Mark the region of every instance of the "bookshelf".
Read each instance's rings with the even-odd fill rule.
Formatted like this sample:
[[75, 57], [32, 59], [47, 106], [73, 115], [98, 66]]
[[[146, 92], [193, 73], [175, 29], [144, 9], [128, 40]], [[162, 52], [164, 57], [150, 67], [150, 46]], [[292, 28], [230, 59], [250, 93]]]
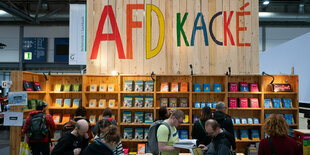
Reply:
[[[233, 117], [255, 117], [259, 119], [259, 124], [233, 124], [238, 133], [238, 129], [259, 129], [260, 139], [264, 138], [263, 124], [265, 120], [265, 114], [270, 113], [293, 114], [294, 124], [290, 124], [290, 128], [297, 129], [299, 124], [298, 115], [299, 111], [298, 94], [298, 75], [275, 75], [274, 83], [289, 83], [292, 88], [293, 92], [273, 92], [269, 84], [272, 78], [268, 76], [258, 75], [234, 75], [230, 76], [220, 75], [155, 75], [151, 77], [150, 75], [57, 75], [48, 75], [46, 81], [44, 75], [35, 73], [23, 72], [12, 72], [12, 80], [14, 84], [12, 91], [23, 91], [23, 80], [34, 81], [39, 81], [42, 89], [40, 92], [27, 92], [30, 99], [40, 99], [45, 100], [49, 104], [48, 113], [53, 114], [58, 113], [62, 115], [69, 114], [73, 116], [76, 108], [71, 108], [55, 107], [55, 102], [57, 98], [81, 98], [81, 103], [87, 110], [87, 118], [91, 115], [95, 115], [96, 119], [102, 114], [105, 107], [89, 107], [89, 101], [95, 99], [97, 102], [101, 99], [106, 99], [107, 105], [109, 100], [115, 100], [114, 107], [111, 107], [113, 115], [118, 124], [119, 130], [123, 138], [124, 128], [132, 128], [135, 134], [135, 128], [148, 128], [151, 124], [139, 123], [122, 123], [123, 115], [124, 111], [132, 111], [132, 121], [136, 112], [152, 112], [154, 121], [157, 117], [161, 98], [177, 98], [178, 106], [176, 108], [182, 110], [185, 114], [189, 116], [189, 123], [180, 125], [177, 129], [188, 129], [190, 139], [193, 125], [193, 115], [200, 115], [201, 108], [195, 108], [194, 102], [216, 102], [223, 101], [226, 105], [226, 113]], [[124, 91], [124, 85], [125, 81], [136, 81], [140, 80], [145, 81], [152, 81], [152, 77], [155, 80], [154, 85], [154, 91], [150, 92], [140, 91], [141, 92], [131, 91]], [[258, 98], [259, 104], [259, 108], [229, 108], [228, 97], [241, 98]], [[148, 97], [153, 97], [153, 107], [124, 107], [123, 105], [125, 96], [130, 96], [134, 100], [136, 96]], [[238, 82], [257, 83], [259, 88], [259, 92], [229, 92], [229, 82]], [[269, 98], [290, 98], [292, 101], [292, 108], [264, 108], [264, 99]], [[161, 83], [166, 82], [170, 83], [175, 82], [187, 82], [189, 89], [185, 92], [161, 92]], [[80, 90], [75, 92], [71, 91], [63, 92], [54, 91], [55, 84], [75, 84], [80, 82]], [[122, 138], [123, 147], [132, 149], [130, 151], [136, 151], [138, 143], [146, 143], [145, 139], [141, 140], [135, 139], [130, 140]], [[247, 140], [248, 141], [237, 140], [237, 152], [246, 152], [245, 147], [250, 143], [258, 142], [259, 141]], [[114, 85], [114, 91], [100, 91], [100, 84]], [[188, 107], [179, 107], [179, 98], [188, 98]], [[203, 92], [203, 83], [210, 83], [210, 92]], [[221, 92], [214, 92], [213, 84], [221, 84]], [[200, 84], [201, 88], [201, 92], [194, 92], [194, 84]], [[90, 90], [91, 86], [95, 84], [97, 85], [96, 91]], [[24, 110], [25, 116], [33, 110]], [[61, 129], [63, 123], [59, 123], [56, 128]], [[214, 113], [215, 108], [211, 108]], [[167, 108], [172, 110], [172, 107]]]

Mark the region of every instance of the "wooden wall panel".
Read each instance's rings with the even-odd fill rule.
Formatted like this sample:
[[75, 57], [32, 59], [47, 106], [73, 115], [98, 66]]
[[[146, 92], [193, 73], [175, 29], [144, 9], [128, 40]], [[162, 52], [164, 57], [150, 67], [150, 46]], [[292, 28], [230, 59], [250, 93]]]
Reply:
[[[163, 1], [159, 0], [128, 0], [124, 1], [110, 0], [87, 0], [87, 74], [111, 74], [113, 70], [123, 74], [149, 74], [153, 72], [156, 74], [190, 74], [191, 72], [189, 65], [193, 66], [194, 74], [210, 74], [223, 75], [231, 66], [233, 74], [254, 74], [259, 73], [258, 24], [258, 0], [167, 0]], [[184, 31], [184, 37], [178, 29], [178, 24], [180, 29]], [[97, 50], [94, 45], [99, 42], [100, 45]], [[206, 31], [204, 35], [203, 25], [204, 21]], [[109, 7], [113, 9], [108, 11], [103, 11]], [[207, 36], [207, 45], [205, 45], [205, 36]], [[130, 14], [129, 5], [133, 7]], [[116, 19], [113, 24], [113, 18], [112, 13]], [[97, 56], [90, 57], [97, 52]], [[160, 23], [160, 19], [163, 19], [163, 23]], [[153, 56], [147, 57], [148, 53]], [[148, 6], [151, 11], [147, 11]], [[107, 17], [104, 21], [103, 17]], [[163, 42], [159, 41], [163, 38]]]

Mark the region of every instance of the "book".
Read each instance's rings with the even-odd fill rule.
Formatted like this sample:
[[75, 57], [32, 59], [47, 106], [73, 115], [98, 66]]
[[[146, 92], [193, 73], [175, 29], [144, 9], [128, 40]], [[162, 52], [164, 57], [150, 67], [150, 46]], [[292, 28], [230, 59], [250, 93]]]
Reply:
[[200, 84], [196, 84], [192, 85], [194, 86], [194, 92], [201, 92], [201, 88]]
[[229, 82], [229, 92], [238, 92], [238, 84], [235, 82]]
[[64, 88], [63, 91], [71, 91], [71, 84], [64, 84]]
[[143, 118], [144, 112], [135, 112], [134, 121], [134, 123], [143, 123]]
[[188, 92], [188, 83], [186, 82], [180, 82], [180, 92]]
[[194, 104], [195, 108], [200, 108], [200, 102], [195, 102]]
[[143, 107], [143, 96], [135, 96], [135, 102], [134, 106], [137, 107]]
[[153, 101], [154, 103], [153, 98], [152, 96], [146, 96], [145, 98], [145, 102], [144, 107], [153, 107]]
[[210, 88], [211, 90], [210, 85], [209, 83], [204, 83], [203, 86], [203, 91], [206, 92], [210, 92]]
[[282, 108], [282, 106], [281, 99], [279, 98], [272, 98], [273, 108]]
[[193, 123], [197, 121], [198, 121], [200, 116], [198, 115], [192, 115], [193, 117]]
[[126, 107], [132, 107], [132, 103], [133, 97], [131, 96], [126, 96], [125, 95], [124, 100], [123, 106]]
[[163, 82], [162, 81], [161, 85], [160, 89], [161, 87], [160, 92], [169, 92], [169, 83], [165, 82]]
[[186, 123], [184, 124], [189, 123], [189, 115], [185, 114], [184, 116], [185, 116], [183, 123]]
[[57, 98], [56, 101], [55, 107], [63, 107], [62, 100], [64, 99], [60, 98]]
[[102, 92], [106, 92], [107, 90], [107, 84], [103, 83], [102, 82], [99, 86], [99, 91]]
[[145, 120], [144, 118], [145, 122], [144, 120], [145, 124], [152, 124], [153, 122], [153, 113], [151, 112], [145, 112]]
[[40, 83], [38, 82], [32, 82], [35, 84], [33, 85], [34, 91], [42, 91], [41, 86], [40, 88]]
[[[178, 148], [189, 149], [190, 151], [194, 149], [196, 148], [194, 148], [197, 142], [197, 139], [180, 139], [178, 142], [174, 143], [173, 147]], [[179, 134], [180, 136], [178, 137], [181, 137], [180, 133], [181, 134], [179, 130]], [[202, 153], [201, 150], [200, 153]], [[194, 152], [193, 155], [195, 155]]]
[[142, 141], [143, 137], [143, 128], [135, 128], [135, 135], [134, 139], [141, 139]]
[[143, 90], [143, 81], [142, 80], [138, 80], [136, 81], [135, 82], [135, 87], [134, 91], [138, 92], [142, 92]]
[[259, 92], [258, 85], [257, 83], [251, 83], [249, 84], [250, 86], [250, 91], [253, 92]]
[[108, 102], [108, 107], [110, 108], [114, 108], [116, 106], [115, 103], [115, 99], [110, 99]]
[[98, 120], [99, 122], [99, 120], [103, 120], [104, 116], [103, 118], [103, 115], [99, 115]]
[[100, 99], [98, 105], [99, 108], [106, 108], [107, 107], [106, 100], [107, 99]]
[[124, 128], [124, 133], [123, 138], [126, 139], [132, 139], [133, 135], [132, 137], [133, 132], [132, 134], [133, 130], [132, 128]]
[[26, 91], [33, 91], [32, 84], [28, 81], [23, 81], [24, 89]]
[[256, 124], [260, 124], [259, 121], [259, 119], [254, 117], [253, 120], [255, 125]]
[[240, 92], [248, 92], [249, 91], [248, 84], [249, 83], [243, 82], [239, 82], [240, 90]]
[[73, 101], [72, 108], [78, 108], [80, 103], [80, 99], [74, 99]]
[[[36, 105], [37, 101], [36, 99], [31, 99], [29, 100], [28, 101], [28, 109], [36, 109]], [[54, 106], [57, 107], [57, 105]], [[59, 107], [61, 107], [60, 105]], [[57, 102], [57, 99], [56, 100]], [[62, 102], [62, 101], [61, 100], [61, 102]], [[62, 104], [61, 103], [61, 105], [62, 105]]]
[[[211, 102], [207, 102], [207, 106], [211, 108], [212, 108], [212, 103]], [[202, 105], [201, 108], [203, 108]]]
[[55, 84], [54, 91], [56, 92], [60, 92], [62, 87], [62, 84]]
[[212, 107], [212, 108], [216, 108], [217, 102], [213, 102]]
[[132, 116], [131, 118], [132, 112], [130, 111], [124, 111], [123, 116], [123, 123], [131, 123], [132, 122], [131, 120]]
[[205, 102], [201, 102], [200, 104], [200, 108], [204, 108], [206, 105], [206, 103]]
[[171, 92], [179, 92], [179, 86], [178, 82], [172, 82], [171, 85]]
[[63, 114], [62, 121], [62, 123], [66, 123], [69, 122], [70, 118], [70, 114]]
[[248, 131], [247, 129], [240, 129], [241, 140], [249, 140], [249, 136]]
[[181, 97], [179, 100], [179, 106], [182, 107], [188, 107], [188, 99], [184, 97]]
[[91, 84], [90, 87], [90, 92], [96, 92], [97, 90], [97, 84]]
[[154, 90], [154, 82], [152, 81], [145, 81], [145, 92], [153, 92]]
[[114, 92], [115, 90], [115, 85], [113, 84], [109, 84], [108, 87], [108, 92]]
[[267, 113], [263, 114], [265, 115], [265, 119], [266, 119], [271, 115]]
[[127, 80], [125, 81], [124, 82], [124, 91], [132, 91], [133, 89], [133, 81], [131, 80]]
[[92, 108], [97, 107], [97, 103], [96, 99], [90, 99], [89, 102], [89, 107], [94, 107]]
[[53, 117], [54, 123], [58, 124], [56, 123], [60, 123], [60, 114], [56, 113], [58, 114], [53, 114]]
[[294, 114], [284, 114], [284, 117], [287, 123], [287, 124], [292, 125], [290, 124], [294, 124], [293, 115]]
[[169, 98], [169, 107], [177, 107], [177, 98]]
[[221, 84], [218, 84], [217, 83], [213, 84], [214, 93], [215, 92], [221, 92]]
[[246, 98], [239, 98], [240, 108], [248, 108], [248, 99]]
[[145, 150], [145, 146], [146, 148], [145, 144], [138, 144], [138, 150], [137, 148], [138, 152], [136, 153], [141, 154], [145, 154], [146, 153]]
[[57, 130], [54, 132], [54, 136], [53, 139], [57, 140], [61, 138], [62, 134], [62, 130]]
[[188, 137], [189, 133], [188, 129], [183, 129], [179, 130], [180, 132], [180, 139], [189, 139], [189, 135]]
[[245, 118], [241, 118], [241, 123], [243, 124], [247, 124], [247, 119]]
[[249, 106], [252, 108], [259, 108], [259, 103], [258, 98], [249, 98], [250, 102]]
[[77, 92], [80, 91], [80, 84], [78, 82], [77, 84], [73, 84], [73, 89], [71, 90]]
[[168, 98], [164, 97], [161, 97], [160, 100], [160, 106], [163, 107], [167, 107], [168, 105]]
[[289, 98], [285, 98], [281, 99], [283, 100], [283, 108], [292, 108], [292, 100]]
[[264, 108], [272, 108], [271, 100], [269, 99], [264, 99]]
[[68, 98], [64, 99], [64, 106], [62, 107], [67, 108], [71, 107], [71, 98]]
[[145, 128], [144, 131], [144, 139], [148, 139], [149, 128]]
[[236, 129], [234, 129], [234, 132], [235, 140], [238, 140], [238, 137]]
[[260, 140], [260, 139], [259, 136], [260, 138], [259, 134], [259, 130], [257, 129], [251, 129], [251, 136], [252, 140]]
[[232, 124], [235, 124], [234, 118], [231, 118], [232, 122]]
[[237, 117], [235, 117], [235, 124], [241, 124], [240, 121], [241, 120]]
[[251, 118], [247, 118], [248, 124], [253, 124], [253, 119]]
[[229, 97], [229, 107], [232, 108], [237, 108], [237, 99], [233, 97]]

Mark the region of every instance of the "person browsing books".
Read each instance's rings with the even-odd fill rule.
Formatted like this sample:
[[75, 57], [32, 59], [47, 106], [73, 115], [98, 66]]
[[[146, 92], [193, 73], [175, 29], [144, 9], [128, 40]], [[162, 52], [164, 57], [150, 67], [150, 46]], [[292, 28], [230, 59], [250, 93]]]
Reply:
[[197, 146], [201, 145], [199, 144], [204, 144], [206, 146], [210, 143], [212, 138], [209, 136], [205, 129], [205, 122], [210, 119], [212, 118], [212, 112], [210, 107], [206, 106], [201, 110], [201, 112], [200, 119], [194, 122], [194, 125], [192, 131], [192, 137], [193, 139], [197, 139]]
[[[179, 154], [179, 150], [178, 149], [173, 147], [173, 144], [179, 141], [178, 133], [176, 127], [180, 126], [182, 124], [185, 117], [184, 114], [184, 112], [178, 109], [175, 109], [168, 119], [163, 122], [166, 122], [167, 123], [170, 129], [170, 136], [168, 139], [169, 134], [169, 130], [167, 126], [163, 124], [159, 126], [158, 130], [157, 131], [158, 149], [161, 154], [162, 155], [177, 155]], [[168, 140], [169, 138], [169, 142]]]
[[[108, 119], [112, 124], [117, 126], [117, 124], [116, 120], [112, 118], [112, 112], [111, 108], [108, 107], [104, 109], [103, 115], [103, 119]], [[98, 124], [100, 120], [99, 119], [96, 123], [96, 124], [92, 131], [94, 135], [98, 133], [97, 132]]]

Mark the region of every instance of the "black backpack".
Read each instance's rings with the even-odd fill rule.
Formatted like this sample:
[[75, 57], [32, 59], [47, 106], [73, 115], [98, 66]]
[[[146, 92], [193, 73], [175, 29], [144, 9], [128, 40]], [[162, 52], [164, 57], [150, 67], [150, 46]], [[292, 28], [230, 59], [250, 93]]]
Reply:
[[30, 121], [30, 123], [27, 129], [27, 136], [32, 140], [41, 140], [45, 138], [48, 133], [48, 128], [46, 124], [45, 114], [43, 113], [40, 113], [33, 115]]

